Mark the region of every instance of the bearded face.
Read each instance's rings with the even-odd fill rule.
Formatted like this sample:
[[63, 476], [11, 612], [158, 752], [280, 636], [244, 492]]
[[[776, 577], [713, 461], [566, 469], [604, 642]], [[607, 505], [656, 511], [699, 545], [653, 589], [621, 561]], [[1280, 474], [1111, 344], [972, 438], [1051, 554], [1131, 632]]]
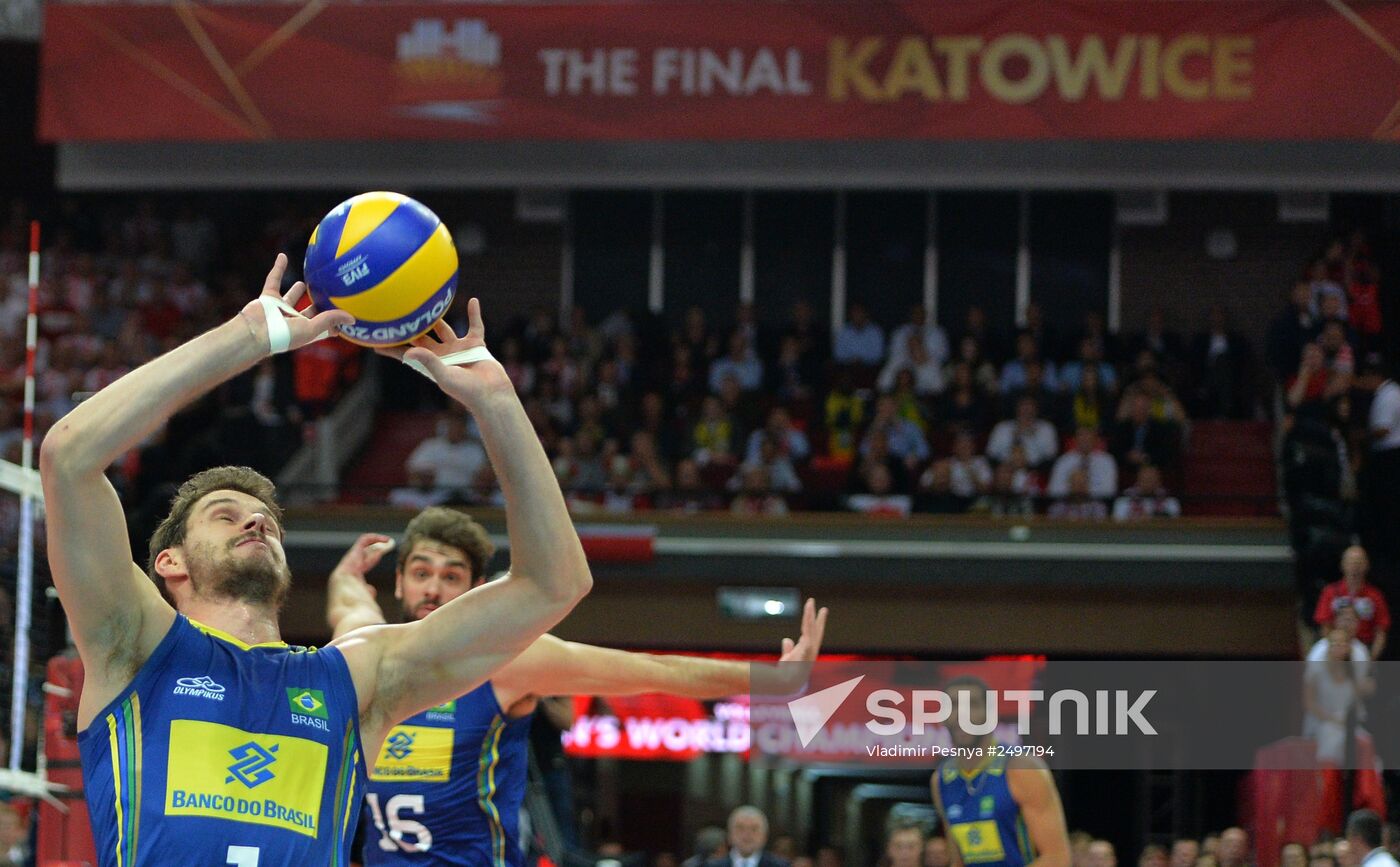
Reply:
[[249, 533], [224, 542], [203, 541], [186, 544], [185, 551], [191, 584], [196, 597], [232, 602], [243, 602], [255, 605], [280, 607], [288, 596], [291, 580], [289, 568], [280, 557], [280, 552], [256, 533]]

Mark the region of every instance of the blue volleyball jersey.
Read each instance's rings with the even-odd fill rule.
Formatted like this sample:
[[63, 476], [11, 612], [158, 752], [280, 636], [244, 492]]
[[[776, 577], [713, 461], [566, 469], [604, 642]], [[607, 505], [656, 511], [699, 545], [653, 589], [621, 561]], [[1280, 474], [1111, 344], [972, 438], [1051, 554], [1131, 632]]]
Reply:
[[138, 867], [185, 864], [203, 867], [345, 867], [365, 781], [355, 688], [342, 655], [335, 647], [318, 650], [271, 643], [252, 646], [177, 615], [172, 627], [126, 689], [104, 709], [79, 736], [85, 792], [101, 867]]
[[1023, 867], [1035, 859], [1035, 853], [1019, 807], [1012, 796], [1006, 776], [1007, 757], [999, 755], [970, 774], [963, 772], [953, 758], [945, 759], [935, 771], [942, 804], [945, 824], [964, 864], [998, 867]]
[[507, 718], [489, 681], [463, 697], [411, 717], [388, 733], [369, 779], [363, 818], [366, 830], [362, 858], [365, 867], [425, 867], [439, 864], [460, 867], [519, 867], [523, 862], [517, 825], [528, 778], [528, 739], [531, 716]]

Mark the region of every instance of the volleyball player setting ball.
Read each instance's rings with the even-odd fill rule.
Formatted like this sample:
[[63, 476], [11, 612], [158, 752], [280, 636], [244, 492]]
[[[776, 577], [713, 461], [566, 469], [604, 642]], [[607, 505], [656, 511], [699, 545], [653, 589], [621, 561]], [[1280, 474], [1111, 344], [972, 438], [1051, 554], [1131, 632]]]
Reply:
[[[460, 339], [438, 321], [455, 291], [455, 255], [437, 217], [405, 198], [374, 193], [336, 209], [317, 230], [309, 258], [318, 284], [342, 287], [316, 299], [323, 312], [296, 310], [304, 284], [282, 291], [287, 258], [279, 255], [259, 294], [231, 319], [133, 371], [95, 394], [54, 425], [40, 450], [50, 565], [85, 671], [78, 717], [82, 775], [101, 867], [183, 864], [246, 867], [344, 867], [367, 781], [364, 743], [374, 759], [393, 725], [470, 692], [564, 617], [592, 585], [588, 566], [554, 474], [504, 369], [487, 353], [480, 305], [468, 304], [469, 332]], [[294, 351], [336, 330], [376, 347], [422, 335], [436, 325], [441, 344], [419, 339], [412, 349], [381, 349], [416, 365], [474, 416], [505, 494], [511, 565], [505, 578], [472, 590], [419, 621], [362, 628], [315, 652], [282, 643], [277, 616], [291, 584], [275, 487], [248, 468], [224, 467], [204, 471], [184, 482], [150, 544], [146, 571], [134, 564], [123, 510], [104, 470], [185, 406], [275, 353]]]

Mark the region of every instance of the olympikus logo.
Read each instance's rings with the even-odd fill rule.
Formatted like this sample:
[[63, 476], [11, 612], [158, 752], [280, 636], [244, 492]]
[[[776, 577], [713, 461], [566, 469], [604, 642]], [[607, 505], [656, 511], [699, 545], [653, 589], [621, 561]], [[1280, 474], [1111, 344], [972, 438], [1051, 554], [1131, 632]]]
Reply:
[[172, 694], [179, 696], [194, 696], [219, 701], [224, 701], [225, 687], [219, 684], [207, 675], [199, 677], [185, 677], [179, 678]]

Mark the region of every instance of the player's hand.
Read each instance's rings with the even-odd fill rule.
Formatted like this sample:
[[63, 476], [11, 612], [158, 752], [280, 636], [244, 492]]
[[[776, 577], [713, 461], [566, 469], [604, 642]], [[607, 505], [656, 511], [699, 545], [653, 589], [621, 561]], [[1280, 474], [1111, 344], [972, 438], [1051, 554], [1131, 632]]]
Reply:
[[422, 365], [443, 391], [469, 408], [478, 400], [492, 393], [514, 390], [504, 367], [493, 358], [457, 365], [446, 365], [441, 358], [466, 350], [485, 346], [485, 331], [478, 299], [472, 297], [467, 304], [469, 327], [465, 336], [459, 337], [445, 321], [440, 321], [431, 332], [417, 339], [408, 347], [391, 347], [375, 350], [382, 354]]
[[818, 610], [814, 599], [808, 598], [804, 607], [800, 635], [796, 642], [789, 638], [782, 639], [782, 653], [779, 661], [783, 663], [810, 663], [815, 661], [819, 654], [829, 609], [823, 607]]
[[[353, 323], [354, 319], [348, 312], [339, 310], [316, 311], [314, 305], [310, 305], [295, 314], [280, 312], [289, 332], [288, 351], [297, 349], [342, 326]], [[288, 260], [285, 254], [278, 254], [274, 264], [266, 277], [261, 295], [284, 303], [295, 309], [306, 293], [307, 287], [304, 282], [299, 281], [292, 286], [284, 296], [280, 290]], [[240, 314], [248, 323], [255, 335], [267, 346], [268, 336], [267, 313], [262, 303], [256, 299], [245, 305]]]
[[781, 656], [777, 665], [753, 665], [751, 671], [751, 691], [754, 695], [777, 696], [793, 696], [803, 691], [807, 685], [812, 666], [818, 657], [824, 633], [828, 611], [825, 607], [818, 610], [813, 599], [808, 599], [804, 606], [800, 636], [796, 642], [789, 638], [783, 638]]
[[[342, 557], [335, 569], [336, 572], [357, 576], [362, 579], [378, 564], [384, 555], [394, 547], [394, 542], [390, 537], [380, 534], [366, 533], [361, 535]], [[366, 584], [371, 595], [375, 593], [373, 585]]]

